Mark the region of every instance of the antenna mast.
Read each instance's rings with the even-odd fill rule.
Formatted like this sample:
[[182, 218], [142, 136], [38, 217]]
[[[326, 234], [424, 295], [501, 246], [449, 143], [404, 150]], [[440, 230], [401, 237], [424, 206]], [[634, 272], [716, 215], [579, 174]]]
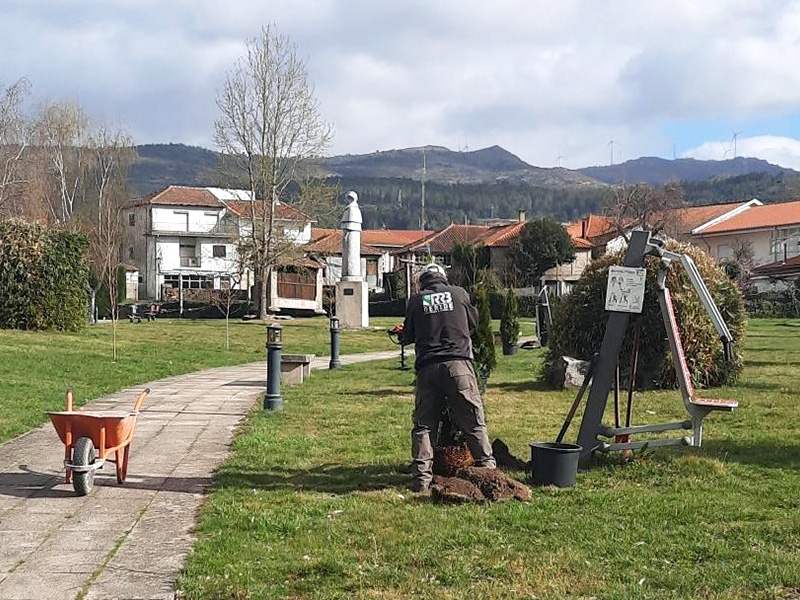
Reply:
[[421, 230], [424, 231], [426, 223], [425, 208], [425, 194], [426, 172], [426, 151], [423, 146], [423, 171], [422, 176], [421, 199]]

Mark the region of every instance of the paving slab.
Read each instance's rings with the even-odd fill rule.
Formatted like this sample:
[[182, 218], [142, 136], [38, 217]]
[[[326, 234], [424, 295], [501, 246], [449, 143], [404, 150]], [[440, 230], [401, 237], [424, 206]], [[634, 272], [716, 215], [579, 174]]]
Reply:
[[[87, 404], [81, 410], [131, 410], [136, 395], [147, 386], [151, 390], [139, 418], [131, 450], [129, 474], [125, 485], [117, 485], [113, 464], [108, 464], [96, 474], [94, 490], [86, 497], [77, 497], [63, 478], [63, 446], [49, 423], [0, 446], [0, 600], [143, 599], [174, 599], [174, 581], [192, 547], [196, 513], [211, 483], [213, 470], [226, 458], [233, 433], [264, 388], [265, 367], [263, 362], [172, 377], [126, 389]], [[341, 356], [343, 364], [398, 357], [397, 351]], [[329, 357], [318, 357], [312, 364], [312, 369], [328, 369]]]

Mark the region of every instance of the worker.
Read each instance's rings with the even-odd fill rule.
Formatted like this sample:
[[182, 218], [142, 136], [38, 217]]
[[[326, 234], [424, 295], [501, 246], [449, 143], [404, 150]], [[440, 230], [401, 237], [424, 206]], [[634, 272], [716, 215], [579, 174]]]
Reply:
[[415, 343], [416, 388], [412, 435], [412, 481], [409, 489], [415, 492], [426, 492], [432, 480], [433, 452], [439, 426], [446, 403], [456, 424], [463, 432], [477, 466], [496, 467], [486, 427], [483, 406], [472, 361], [473, 356], [470, 332], [477, 324], [477, 309], [471, 305], [468, 293], [461, 287], [449, 285], [443, 267], [434, 263], [425, 266], [419, 277], [420, 291], [409, 299], [401, 338], [404, 344]]

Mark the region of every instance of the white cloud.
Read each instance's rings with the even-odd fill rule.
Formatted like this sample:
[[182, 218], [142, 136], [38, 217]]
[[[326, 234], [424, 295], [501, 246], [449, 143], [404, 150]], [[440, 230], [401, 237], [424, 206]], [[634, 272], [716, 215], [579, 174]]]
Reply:
[[[800, 171], [800, 140], [788, 137], [774, 136], [764, 136], [739, 138], [736, 142], [735, 153], [739, 156], [759, 158], [780, 166]], [[684, 157], [706, 160], [720, 160], [724, 158], [733, 158], [734, 149], [732, 140], [725, 141], [709, 141], [684, 153]]]
[[[615, 139], [615, 162], [641, 155], [672, 156], [672, 140], [664, 133], [671, 125], [713, 120], [725, 121], [725, 136], [732, 121], [747, 127], [748, 121], [795, 113], [800, 102], [800, 3], [796, 0], [676, 0], [672, 2], [553, 0], [270, 0], [172, 0], [86, 0], [78, 2], [7, 0], [0, 25], [0, 38], [8, 51], [0, 53], [0, 82], [9, 83], [24, 75], [31, 80], [37, 98], [75, 97], [94, 114], [126, 123], [140, 142], [177, 141], [209, 145], [216, 111], [214, 99], [225, 72], [262, 25], [273, 22], [294, 40], [307, 62], [325, 118], [336, 124], [335, 153], [353, 153], [430, 143], [459, 148], [500, 144], [530, 162], [548, 167], [561, 162], [569, 168], [610, 162], [608, 140]], [[798, 135], [794, 130], [764, 132], [777, 136]]]

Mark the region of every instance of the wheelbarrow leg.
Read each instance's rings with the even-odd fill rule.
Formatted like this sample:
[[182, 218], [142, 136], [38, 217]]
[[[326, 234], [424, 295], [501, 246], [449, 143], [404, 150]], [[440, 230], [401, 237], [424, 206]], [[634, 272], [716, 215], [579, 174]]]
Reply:
[[[70, 442], [65, 444], [65, 461], [71, 461], [72, 447], [71, 440], [68, 441]], [[65, 481], [67, 484], [72, 483], [72, 471], [70, 468], [66, 467], [65, 477]], [[72, 436], [68, 434], [70, 438]]]
[[[73, 439], [71, 422], [68, 422], [66, 427], [65, 438], [65, 462], [71, 462], [72, 458], [73, 443]], [[66, 411], [73, 411], [74, 399], [72, 390], [68, 390], [65, 397]], [[72, 483], [73, 475], [71, 468], [65, 467], [65, 481], [67, 484]]]
[[116, 465], [116, 470], [117, 482], [120, 484], [124, 483], [125, 477], [125, 471], [126, 461], [125, 452], [120, 449], [115, 451]]
[[[68, 425], [65, 435], [65, 464], [71, 462], [72, 456], [73, 444], [71, 426]], [[65, 467], [65, 481], [67, 484], [72, 483], [73, 476], [72, 471], [69, 467]]]
[[122, 470], [122, 478], [120, 483], [124, 483], [126, 479], [127, 475], [128, 466], [130, 449], [130, 443], [124, 449], [123, 453]]

